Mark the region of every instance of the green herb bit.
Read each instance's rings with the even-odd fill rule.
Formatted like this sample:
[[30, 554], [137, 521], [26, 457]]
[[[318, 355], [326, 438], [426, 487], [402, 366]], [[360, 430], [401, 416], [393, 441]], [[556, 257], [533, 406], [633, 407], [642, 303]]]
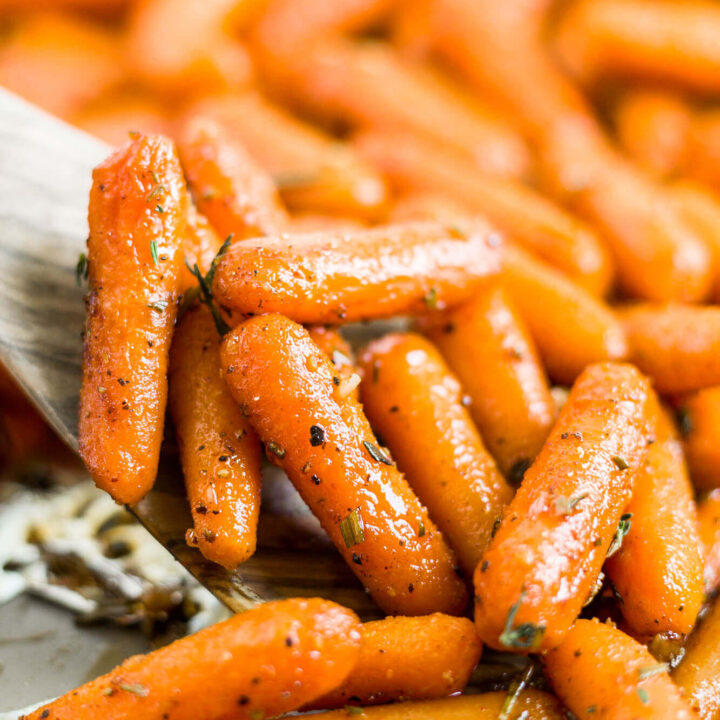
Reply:
[[164, 214], [165, 210], [163, 206], [159, 204], [157, 204], [155, 209], [156, 209], [157, 212], [162, 214], [163, 212]]
[[647, 705], [649, 702], [649, 696], [647, 692], [644, 688], [637, 688], [637, 694], [643, 704]]
[[427, 292], [423, 298], [425, 305], [429, 308], [434, 310], [438, 308], [438, 294], [436, 288], [433, 287]]
[[500, 643], [506, 647], [510, 648], [536, 650], [538, 649], [542, 640], [545, 630], [545, 626], [537, 626], [531, 623], [523, 623], [514, 627], [514, 619], [526, 595], [526, 591], [522, 589], [519, 599], [510, 609], [507, 618], [505, 627], [499, 639]]
[[364, 709], [361, 707], [349, 705], [345, 705], [344, 708], [345, 712], [350, 715], [357, 715], [364, 714]]
[[165, 186], [161, 184], [156, 184], [147, 196], [146, 199], [147, 202], [151, 202], [155, 198], [160, 195], [166, 192]]
[[368, 441], [363, 441], [363, 444], [371, 458], [376, 461], [388, 465], [392, 466], [393, 462], [376, 446], [372, 443]]
[[221, 246], [212, 262], [209, 270], [205, 276], [203, 276], [196, 262], [191, 268], [186, 259], [186, 265], [198, 282], [201, 296], [200, 301], [208, 307], [212, 315], [218, 333], [222, 336], [228, 333], [230, 329], [221, 314], [214, 300], [211, 290], [215, 272], [220, 259], [225, 253], [230, 246], [233, 236], [231, 233]]
[[364, 541], [364, 523], [358, 507], [350, 512], [348, 516], [341, 521], [339, 526], [343, 538], [347, 548], [350, 548]]
[[78, 286], [81, 286], [83, 280], [87, 281], [89, 274], [89, 262], [87, 257], [85, 253], [80, 253], [77, 263], [76, 268], [76, 281]]
[[638, 680], [643, 680], [654, 675], [668, 672], [669, 666], [665, 663], [658, 663], [656, 664], [640, 667], [637, 672], [638, 676]]
[[595, 598], [599, 592], [602, 588], [605, 578], [605, 574], [601, 571], [598, 575], [594, 584], [583, 607], [587, 607]]
[[586, 713], [588, 714], [592, 714], [596, 712], [596, 707], [595, 705], [591, 705], [586, 709]]
[[162, 300], [159, 300], [148, 303], [148, 307], [152, 309], [156, 312], [160, 313], [164, 312], [168, 305], [168, 301]]
[[581, 501], [587, 497], [589, 493], [585, 492], [569, 498], [560, 495], [555, 501], [555, 509], [559, 515], [569, 515], [572, 511]]
[[631, 527], [632, 513], [624, 513], [621, 517], [616, 531], [614, 535], [606, 557], [608, 558], [615, 554], [620, 548], [624, 538], [628, 533]]
[[629, 465], [625, 458], [618, 456], [612, 456], [612, 460], [616, 467], [621, 470], [625, 470], [629, 468]]
[[267, 450], [273, 454], [280, 459], [284, 458], [286, 452], [284, 448], [277, 443], [273, 441], [269, 441], [266, 445]]
[[423, 537], [426, 533], [426, 529], [423, 521], [421, 520], [419, 524], [418, 531], [418, 537]]
[[510, 683], [505, 701], [497, 720], [510, 720], [510, 714], [515, 706], [521, 692], [528, 686], [534, 675], [536, 670], [536, 665], [533, 661], [529, 660], [520, 675], [515, 677]]
[[159, 264], [158, 251], [157, 241], [154, 240], [150, 242], [150, 250], [153, 261], [156, 266]]
[[149, 689], [143, 685], [138, 683], [128, 684], [123, 683], [118, 685], [119, 688], [125, 691], [130, 692], [141, 697], [145, 697], [149, 695]]

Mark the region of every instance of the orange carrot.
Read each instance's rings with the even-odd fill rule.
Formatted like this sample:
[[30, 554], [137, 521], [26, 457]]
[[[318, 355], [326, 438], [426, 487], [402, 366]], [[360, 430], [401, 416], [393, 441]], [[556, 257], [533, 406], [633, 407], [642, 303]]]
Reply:
[[372, 425], [387, 444], [400, 469], [458, 556], [462, 566], [468, 574], [473, 572], [490, 538], [493, 525], [512, 494], [485, 448], [468, 412], [463, 406], [461, 386], [432, 344], [420, 336], [408, 333], [388, 335], [371, 343], [362, 355], [363, 382], [361, 386], [362, 404]]
[[204, 215], [198, 212], [194, 204], [190, 201], [189, 205], [185, 239], [183, 244], [184, 262], [182, 270], [181, 283], [182, 291], [185, 292], [198, 286], [198, 280], [190, 270], [196, 265], [204, 276], [210, 269], [212, 263], [222, 244], [221, 240]]
[[697, 511], [700, 537], [704, 547], [705, 555], [704, 582], [706, 591], [709, 595], [714, 593], [720, 584], [720, 489], [712, 491], [698, 503]]
[[468, 396], [468, 407], [490, 451], [504, 474], [517, 484], [543, 444], [555, 419], [555, 409], [546, 378], [534, 346], [522, 321], [505, 291], [499, 285], [489, 285], [481, 289], [470, 302], [444, 314], [427, 325], [426, 330], [458, 377]]
[[462, 691], [479, 659], [482, 646], [469, 619], [436, 614], [420, 617], [389, 617], [363, 625], [360, 657], [354, 670], [340, 686], [313, 703], [314, 708], [326, 708], [384, 703], [397, 700], [440, 698]]
[[720, 111], [711, 108], [695, 114], [690, 132], [684, 171], [688, 176], [709, 185], [717, 190], [720, 186], [720, 172], [718, 171], [720, 158]]
[[411, 313], [452, 305], [467, 299], [487, 277], [498, 270], [500, 240], [488, 225], [478, 220], [458, 223], [450, 226], [439, 223], [411, 223], [355, 232], [341, 231], [262, 238], [232, 244], [220, 260], [214, 278], [213, 293], [222, 306], [243, 314], [262, 312], [280, 312], [301, 323], [333, 323]]
[[363, 157], [378, 168], [396, 189], [403, 192], [425, 192], [446, 194], [472, 211], [485, 216], [518, 243], [560, 269], [595, 294], [603, 294], [609, 286], [612, 270], [607, 252], [589, 228], [536, 192], [514, 181], [485, 175], [469, 162], [422, 138], [410, 136], [407, 132], [375, 131], [365, 133], [357, 138], [354, 146]]
[[223, 96], [209, 98], [191, 108], [190, 113], [206, 115], [224, 128], [228, 136], [238, 140], [264, 169], [272, 174], [284, 201], [294, 210], [315, 212], [374, 220], [384, 215], [387, 198], [386, 188], [381, 178], [345, 144], [327, 136], [260, 98], [257, 94], [248, 94], [240, 96]]
[[166, 717], [175, 720], [219, 720], [232, 717], [241, 720], [276, 716], [295, 709], [326, 693], [344, 680], [354, 667], [360, 652], [360, 625], [354, 613], [334, 603], [319, 599], [293, 599], [263, 604], [148, 654], [132, 657], [106, 675], [88, 683], [24, 717], [28, 720], [89, 720], [100, 717], [116, 720], [159, 720]]
[[677, 84], [695, 91], [717, 93], [720, 89], [720, 52], [716, 40], [720, 30], [720, 10], [715, 3], [708, 0], [665, 0], [660, 3], [649, 0], [581, 0], [569, 6], [568, 12], [562, 15], [557, 31], [556, 46], [562, 60], [573, 73], [588, 84], [607, 77], [639, 78]]
[[682, 420], [681, 427], [685, 452], [693, 483], [699, 488], [706, 489], [720, 487], [720, 387], [715, 386], [700, 390], [684, 399], [682, 403]]
[[685, 647], [685, 654], [672, 675], [674, 681], [680, 688], [689, 703], [701, 720], [714, 720], [720, 711], [720, 603], [715, 601], [710, 610], [690, 637]]
[[188, 532], [188, 543], [198, 547], [205, 557], [230, 569], [245, 561], [254, 553], [260, 503], [261, 459], [260, 443], [227, 390], [220, 375], [219, 345], [221, 340], [209, 311], [205, 306], [195, 306], [187, 311], [178, 324], [171, 349], [169, 376], [169, 404], [178, 442], [187, 492], [193, 517], [194, 528]]
[[366, 225], [361, 221], [353, 218], [345, 217], [339, 217], [310, 213], [300, 213], [292, 216], [290, 220], [290, 231], [296, 233], [301, 233], [314, 232], [326, 230], [337, 230], [342, 229], [354, 231], [363, 229]]
[[117, 502], [136, 504], [154, 484], [161, 443], [167, 392], [166, 368], [181, 279], [182, 248], [187, 212], [185, 183], [175, 149], [169, 140], [156, 136], [142, 136], [94, 169], [89, 211], [90, 234], [88, 244], [90, 293], [88, 297], [79, 421], [79, 444], [82, 457], [96, 483], [111, 494]]
[[680, 442], [677, 438], [671, 421], [664, 411], [659, 411], [654, 445], [649, 448], [645, 464], [635, 476], [632, 499], [626, 510], [631, 526], [619, 550], [607, 561], [606, 568], [622, 600], [620, 608], [634, 636], [649, 639], [657, 633], [671, 633], [682, 636], [689, 635], [704, 599], [703, 584], [703, 555], [698, 530], [698, 519]]
[[[340, 379], [356, 386], [360, 384], [360, 377], [357, 372], [354, 353], [350, 345], [337, 328], [326, 326], [316, 326], [307, 327], [311, 339], [330, 359]], [[357, 399], [357, 391], [354, 387], [353, 394]]]
[[678, 304], [656, 305], [647, 304], [621, 310], [620, 315], [626, 331], [630, 348], [630, 359], [644, 372], [652, 378], [658, 390], [663, 393], [684, 393], [720, 384], [720, 307], [702, 307]]
[[442, 536], [391, 460], [379, 446], [359, 405], [336, 374], [330, 360], [311, 340], [305, 329], [280, 315], [266, 315], [248, 320], [227, 336], [220, 351], [224, 379], [269, 452], [273, 453], [355, 574], [385, 612], [413, 615], [440, 611], [455, 614], [462, 612], [467, 602], [466, 588], [455, 571], [455, 561]]
[[506, 246], [504, 250], [502, 283], [532, 335], [544, 364], [551, 378], [557, 382], [569, 384], [592, 362], [623, 359], [627, 353], [627, 344], [622, 327], [608, 307], [550, 267], [516, 248]]
[[232, 235], [237, 239], [279, 233], [290, 221], [281, 205], [271, 178], [258, 168], [241, 145], [230, 140], [215, 123], [200, 117], [193, 117], [184, 123], [177, 139], [182, 163], [195, 201], [199, 209], [210, 221], [222, 238]]
[[578, 620], [569, 631], [562, 643], [544, 656], [546, 676], [558, 696], [577, 717], [593, 717], [617, 720], [624, 718], [662, 720], [690, 720], [695, 716], [682, 697], [681, 693], [669, 678], [666, 665], [657, 662], [645, 647], [611, 625], [592, 620]]
[[592, 591], [624, 509], [630, 500], [634, 473], [643, 465], [651, 427], [649, 382], [631, 365], [606, 363], [589, 366], [577, 381], [547, 441], [506, 510], [495, 535], [475, 573], [475, 619], [481, 639], [493, 647], [523, 652], [551, 649], [561, 642]]

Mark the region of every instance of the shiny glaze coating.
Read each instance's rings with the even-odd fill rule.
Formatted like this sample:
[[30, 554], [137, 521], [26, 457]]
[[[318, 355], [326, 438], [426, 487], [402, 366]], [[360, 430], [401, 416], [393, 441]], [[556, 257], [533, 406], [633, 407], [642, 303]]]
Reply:
[[720, 587], [720, 489], [715, 489], [698, 502], [697, 509], [699, 532], [705, 554], [704, 581], [706, 592], [710, 596]]
[[403, 224], [362, 231], [331, 231], [260, 238], [234, 243], [221, 258], [214, 277], [213, 292], [220, 305], [242, 314], [281, 312], [297, 322], [316, 324], [347, 322], [424, 311], [431, 307], [449, 306], [469, 298], [488, 276], [499, 271], [500, 239], [485, 222], [460, 220], [453, 224], [432, 222]]
[[169, 375], [169, 405], [175, 429], [194, 527], [188, 534], [188, 543], [197, 546], [206, 558], [232, 569], [249, 558], [255, 550], [257, 525], [260, 506], [261, 464], [261, 449], [259, 440], [229, 393], [221, 377], [219, 350], [221, 340], [209, 311], [204, 305], [196, 305], [187, 311], [178, 323], [171, 348]]
[[[166, 369], [181, 277], [182, 251], [188, 200], [181, 168], [172, 142], [158, 136], [141, 136], [94, 169], [90, 199], [88, 252], [90, 269], [79, 420], [79, 443], [81, 456], [97, 485], [110, 493], [117, 502], [135, 504], [154, 484], [161, 444], [167, 392]], [[157, 264], [153, 258], [152, 247], [157, 248]]]
[[108, 674], [94, 680], [28, 715], [24, 720], [95, 720], [100, 717], [118, 720], [228, 720], [255, 720], [258, 716], [271, 717], [296, 709], [329, 691], [345, 679], [358, 660], [361, 640], [359, 621], [353, 612], [331, 602], [319, 599], [292, 599], [263, 604], [181, 639], [150, 654], [131, 657]]
[[311, 704], [315, 708], [338, 708], [349, 704], [366, 705], [413, 699], [417, 700], [444, 697], [463, 690], [480, 657], [482, 646], [472, 623], [467, 619], [436, 613], [420, 617], [389, 617], [363, 625], [360, 657], [355, 669], [339, 687]]
[[695, 716], [666, 672], [645, 647], [613, 626], [594, 620], [577, 620], [560, 646], [547, 653], [544, 658], [546, 676], [558, 696], [578, 718], [591, 718], [599, 720], [692, 720]]
[[652, 305], [647, 304], [621, 310], [620, 314], [627, 336], [630, 348], [630, 360], [651, 377], [657, 390], [662, 393], [684, 393], [720, 384], [720, 308], [711, 306], [704, 307], [680, 304]]
[[198, 286], [197, 278], [189, 271], [196, 263], [203, 276], [207, 273], [211, 266], [212, 262], [220, 248], [222, 241], [205, 216], [198, 212], [194, 204], [190, 201], [185, 236], [183, 247], [183, 264], [181, 276], [181, 287], [183, 292]]
[[178, 135], [178, 147], [183, 167], [194, 199], [199, 209], [209, 220], [222, 238], [232, 235], [237, 239], [273, 234], [283, 231], [290, 221], [281, 205], [271, 177], [255, 163], [241, 144], [230, 139], [216, 123], [201, 117], [193, 117], [185, 122]]
[[344, 394], [329, 358], [313, 343], [305, 329], [280, 315], [267, 315], [248, 320], [227, 335], [221, 349], [221, 362], [226, 383], [267, 448], [275, 456], [348, 564], [385, 613], [415, 615], [438, 611], [459, 614], [467, 607], [467, 590], [455, 570], [455, 559], [441, 535], [399, 471], [380, 448], [358, 401]]
[[[481, 639], [493, 647], [521, 651], [550, 649], [560, 643], [591, 593], [623, 512], [630, 499], [634, 475], [644, 461], [653, 428], [649, 410], [650, 387], [648, 381], [631, 365], [603, 363], [589, 366], [575, 384], [543, 449], [527, 472], [512, 502], [506, 509], [496, 533], [475, 573], [475, 619]], [[533, 633], [529, 647], [499, 639], [527, 622]]]
[[506, 246], [503, 253], [503, 268], [502, 279], [504, 287], [528, 328], [551, 380], [563, 384], [571, 384], [587, 365], [605, 360], [622, 360], [627, 354], [627, 344], [622, 327], [608, 306], [566, 278], [554, 269], [517, 248]]
[[369, 420], [388, 447], [411, 486], [457, 554], [466, 573], [472, 574], [490, 538], [493, 524], [513, 495], [483, 443], [463, 402], [463, 389], [434, 346], [422, 336], [411, 334], [393, 334], [373, 341], [363, 353], [361, 359], [364, 380], [361, 385], [361, 400]]
[[470, 211], [484, 216], [515, 241], [562, 271], [593, 294], [602, 295], [607, 291], [612, 279], [612, 267], [608, 253], [590, 227], [535, 191], [516, 181], [485, 174], [470, 162], [423, 138], [392, 130], [372, 130], [359, 135], [354, 145], [359, 154], [378, 169], [398, 191], [444, 193]]
[[658, 408], [655, 441], [649, 449], [643, 466], [635, 475], [632, 498], [625, 511], [632, 514], [631, 527], [620, 548], [606, 563], [606, 570], [621, 598], [620, 608], [634, 636], [650, 640], [655, 634], [671, 632], [683, 636], [689, 634], [704, 600], [703, 579], [703, 553], [698, 532], [698, 518], [681, 446], [669, 416]]
[[468, 408], [479, 429], [486, 445], [505, 475], [513, 475], [519, 467], [527, 467], [542, 447], [556, 416], [555, 407], [544, 371], [525, 325], [504, 289], [499, 285], [488, 285], [479, 290], [471, 301], [436, 318], [424, 328], [457, 376], [469, 398]]
[[[330, 359], [335, 368], [338, 375], [342, 380], [350, 380], [357, 372], [354, 352], [347, 340], [343, 337], [338, 328], [330, 326], [314, 325], [307, 328], [311, 339]], [[353, 395], [357, 400], [358, 394], [357, 386], [352, 391]], [[359, 375], [351, 381], [357, 382]]]

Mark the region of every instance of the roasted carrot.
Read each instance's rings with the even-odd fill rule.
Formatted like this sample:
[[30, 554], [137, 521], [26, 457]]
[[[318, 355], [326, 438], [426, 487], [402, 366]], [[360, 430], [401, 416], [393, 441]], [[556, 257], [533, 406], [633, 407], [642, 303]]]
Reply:
[[581, 0], [570, 6], [559, 22], [555, 44], [560, 58], [575, 75], [590, 85], [608, 77], [638, 78], [676, 84], [694, 91], [717, 93], [720, 89], [720, 53], [716, 40], [720, 27], [720, 10], [715, 3], [708, 0], [665, 0], [660, 3], [649, 0]]
[[340, 231], [271, 237], [233, 243], [220, 260], [214, 278], [213, 293], [221, 305], [239, 313], [282, 312], [298, 322], [321, 324], [382, 317], [450, 306], [467, 299], [499, 267], [500, 239], [486, 223], [474, 220], [447, 225], [440, 223], [408, 223], [355, 232]]
[[720, 153], [720, 111], [711, 107], [695, 114], [690, 132], [686, 158], [683, 170], [687, 176], [707, 184], [717, 190], [720, 186], [720, 173], [719, 169]]
[[367, 225], [358, 219], [347, 217], [341, 217], [311, 213], [300, 213], [292, 216], [290, 220], [290, 232], [299, 233], [313, 232], [327, 230], [336, 230], [343, 229], [352, 231], [361, 230]]
[[[118, 12], [127, 2], [127, 0], [34, 0], [32, 6], [33, 10], [43, 10], [47, 9], [60, 10], [73, 10], [88, 11], [102, 15], [112, 15]], [[7, 11], [28, 10], [27, 0], [0, 0], [0, 10]]]
[[349, 705], [366, 705], [413, 699], [418, 700], [445, 697], [463, 690], [480, 656], [482, 646], [469, 619], [436, 614], [420, 617], [390, 617], [362, 625], [361, 653], [355, 669], [340, 686], [313, 703], [314, 708], [334, 708]]
[[655, 441], [649, 449], [644, 466], [636, 473], [631, 501], [626, 509], [631, 524], [619, 550], [606, 562], [606, 570], [622, 600], [620, 608], [634, 636], [649, 639], [657, 633], [672, 633], [684, 637], [691, 631], [704, 599], [703, 582], [703, 553], [698, 532], [698, 519], [681, 445], [676, 435], [672, 422], [665, 412], [658, 408]]
[[360, 654], [360, 624], [353, 612], [331, 602], [319, 599], [293, 599], [266, 603], [177, 641], [150, 654], [131, 657], [108, 674], [90, 682], [26, 716], [25, 720], [57, 719], [88, 720], [101, 717], [117, 720], [170, 718], [181, 720], [236, 718], [240, 720], [279, 715], [299, 707], [326, 693], [343, 681], [352, 670]]
[[271, 178], [255, 164], [243, 147], [226, 136], [214, 122], [200, 117], [192, 117], [184, 123], [178, 135], [178, 146], [183, 167], [196, 204], [222, 237], [233, 236], [237, 239], [279, 233], [288, 225], [289, 219], [281, 205]]
[[634, 474], [642, 467], [652, 429], [649, 382], [631, 365], [603, 363], [589, 366], [577, 380], [543, 449], [525, 475], [519, 490], [506, 509], [501, 522], [475, 573], [475, 619], [481, 639], [492, 647], [524, 652], [550, 649], [561, 642], [589, 596], [616, 533], [621, 516], [630, 499]]
[[542, 446], [555, 419], [555, 410], [545, 374], [527, 330], [505, 291], [498, 285], [489, 285], [480, 289], [471, 301], [427, 323], [425, 329], [438, 347], [468, 394], [468, 408], [479, 429], [484, 440], [503, 473], [517, 483]]
[[692, 481], [698, 488], [705, 489], [720, 487], [720, 387], [715, 386], [702, 389], [684, 398], [681, 409], [683, 442]]
[[454, 614], [462, 612], [467, 602], [466, 588], [456, 572], [455, 560], [442, 536], [385, 451], [380, 448], [360, 405], [353, 399], [325, 354], [313, 343], [305, 329], [282, 316], [271, 314], [247, 320], [226, 337], [221, 350], [221, 362], [226, 383], [270, 453], [274, 454], [352, 570], [385, 612], [415, 615], [439, 611]]
[[713, 594], [720, 584], [720, 490], [715, 489], [698, 502], [697, 510], [699, 531], [705, 554], [704, 582], [706, 591], [709, 595]]
[[0, 47], [0, 84], [52, 113], [64, 118], [70, 118], [85, 104], [96, 96], [119, 82], [123, 72], [117, 34], [100, 23], [59, 13], [41, 12], [28, 15], [17, 24], [12, 35]]
[[346, 145], [295, 118], [264, 100], [257, 94], [250, 93], [240, 96], [211, 97], [193, 106], [189, 113], [205, 115], [217, 121], [225, 130], [228, 136], [241, 142], [260, 165], [272, 174], [284, 201], [295, 211], [309, 211], [374, 220], [384, 215], [386, 209], [387, 193], [384, 183], [377, 173]]
[[690, 130], [692, 123], [692, 108], [679, 96], [667, 91], [639, 89], [627, 92], [619, 101], [614, 113], [614, 123], [617, 136], [621, 146], [637, 164], [658, 177], [664, 178], [675, 174], [684, 164]]
[[140, 136], [131, 145], [117, 152], [94, 170], [89, 210], [90, 233], [88, 243], [90, 293], [88, 297], [79, 416], [79, 445], [81, 455], [96, 484], [110, 493], [117, 502], [135, 504], [154, 484], [161, 443], [167, 392], [166, 369], [178, 294], [181, 286], [182, 247], [187, 214], [185, 183], [175, 149], [169, 140], [156, 136]]
[[203, 276], [210, 270], [212, 262], [220, 249], [222, 241], [210, 224], [205, 216], [198, 212], [193, 202], [189, 202], [186, 232], [183, 244], [184, 263], [182, 268], [181, 287], [183, 292], [198, 287], [198, 281], [192, 271], [196, 264]]
[[361, 359], [364, 380], [361, 386], [361, 399], [369, 420], [388, 446], [401, 471], [459, 557], [462, 566], [469, 575], [473, 572], [490, 538], [493, 524], [513, 495], [484, 446], [463, 403], [461, 386], [433, 345], [421, 336], [408, 333], [387, 335], [369, 344]]
[[467, 160], [450, 153], [432, 142], [405, 132], [370, 131], [358, 136], [354, 145], [362, 157], [377, 167], [397, 191], [444, 193], [474, 212], [485, 216], [513, 239], [561, 270], [595, 294], [603, 294], [611, 283], [612, 269], [606, 250], [589, 228], [544, 197], [520, 183], [483, 174]]
[[550, 377], [557, 382], [571, 384], [587, 365], [604, 360], [621, 360], [627, 355], [627, 344], [622, 327], [608, 307], [555, 270], [517, 248], [506, 246], [504, 250], [502, 282], [512, 301], [527, 325]]
[[558, 696], [576, 716], [581, 718], [592, 717], [614, 719], [690, 720], [695, 716], [668, 675], [667, 666], [657, 662], [645, 647], [610, 624], [601, 623], [595, 620], [577, 620], [559, 646], [550, 650], [544, 657], [546, 676]]
[[188, 543], [197, 546], [205, 557], [230, 569], [245, 561], [254, 553], [260, 503], [261, 459], [260, 443], [225, 386], [220, 375], [219, 347], [221, 340], [209, 311], [205, 306], [197, 305], [185, 313], [177, 326], [171, 349], [169, 375], [169, 405], [176, 432], [194, 528], [188, 532]]
[[648, 304], [622, 309], [619, 313], [627, 334], [630, 350], [630, 358], [640, 369], [651, 377], [658, 390], [663, 393], [684, 393], [720, 384], [720, 308], [695, 306], [679, 304], [653, 305]]
[[360, 382], [360, 377], [357, 371], [354, 352], [350, 345], [337, 328], [329, 326], [315, 325], [307, 328], [311, 339], [330, 359], [336, 370], [337, 375], [342, 379], [355, 386], [352, 392], [357, 399], [357, 387]]

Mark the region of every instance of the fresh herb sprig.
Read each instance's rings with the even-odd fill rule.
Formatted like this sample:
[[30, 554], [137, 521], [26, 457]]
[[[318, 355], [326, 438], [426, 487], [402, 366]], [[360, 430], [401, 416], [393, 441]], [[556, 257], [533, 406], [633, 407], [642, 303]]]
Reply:
[[226, 252], [230, 246], [234, 235], [230, 234], [226, 239], [216, 254], [206, 275], [203, 275], [196, 262], [192, 267], [186, 262], [186, 266], [198, 282], [199, 292], [199, 300], [208, 307], [212, 315], [218, 333], [223, 336], [229, 332], [230, 328], [223, 318], [214, 300], [212, 293], [212, 285], [216, 269], [220, 259]]

